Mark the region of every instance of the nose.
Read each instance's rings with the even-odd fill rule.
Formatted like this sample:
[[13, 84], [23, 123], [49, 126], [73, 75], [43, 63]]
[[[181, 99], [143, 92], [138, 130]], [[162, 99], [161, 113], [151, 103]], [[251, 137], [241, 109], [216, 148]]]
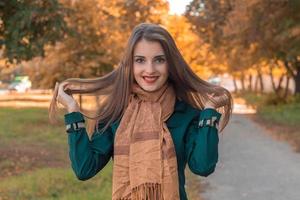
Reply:
[[155, 68], [154, 63], [150, 62], [147, 62], [146, 67], [145, 65], [145, 70], [147, 73], [151, 73], [155, 71]]

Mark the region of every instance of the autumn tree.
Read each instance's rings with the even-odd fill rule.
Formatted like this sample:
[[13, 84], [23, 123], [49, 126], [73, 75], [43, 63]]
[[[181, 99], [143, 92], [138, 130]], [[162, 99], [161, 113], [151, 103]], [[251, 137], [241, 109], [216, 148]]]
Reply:
[[[66, 37], [63, 42], [58, 43], [54, 46], [47, 46], [46, 58], [38, 58], [27, 64], [27, 71], [34, 80], [35, 87], [52, 87], [56, 81], [61, 81], [71, 77], [79, 77], [83, 78], [100, 76], [112, 70], [118, 63], [122, 55], [128, 37], [134, 26], [141, 22], [148, 22], [161, 23], [168, 10], [168, 5], [163, 1], [145, 1], [141, 0], [137, 1], [126, 1], [116, 0], [112, 1], [96, 0], [87, 0], [83, 1], [69, 0], [60, 0], [63, 5], [72, 11], [66, 16], [66, 20], [69, 27], [75, 30], [76, 34]], [[50, 71], [51, 76], [48, 75]]]
[[192, 24], [188, 21], [186, 17], [179, 15], [170, 15], [164, 23], [164, 24], [174, 39], [181, 53], [186, 61], [196, 74], [197, 74], [203, 78], [208, 78], [211, 74], [211, 68], [208, 68], [208, 63], [209, 59], [206, 59], [211, 56], [207, 46], [193, 31], [192, 28]]
[[6, 58], [11, 62], [19, 62], [23, 60], [29, 60], [34, 57], [44, 55], [44, 46], [48, 44], [54, 44], [55, 42], [63, 39], [65, 34], [71, 30], [67, 29], [64, 17], [68, 10], [61, 5], [57, 0], [32, 0], [30, 1], [26, 0], [22, 1], [16, 0], [2, 0], [0, 3], [0, 47], [3, 51], [2, 57]]
[[204, 38], [211, 47], [211, 51], [215, 52], [221, 59], [223, 55], [226, 62], [227, 60], [228, 70], [232, 72], [241, 71], [239, 72], [247, 71], [251, 68], [255, 68], [260, 77], [262, 69], [259, 63], [266, 62], [270, 64], [283, 63], [289, 76], [293, 78], [296, 84], [296, 93], [300, 93], [300, 64], [299, 59], [300, 37], [300, 17], [299, 13], [300, 5], [299, 1], [295, 0], [258, 0], [248, 1], [226, 0], [209, 1], [205, 0], [194, 0], [190, 4], [186, 14], [191, 23], [195, 26], [195, 30], [199, 36]]
[[296, 0], [285, 0], [281, 1], [271, 0], [262, 0], [256, 2], [251, 10], [249, 24], [249, 32], [251, 32], [253, 36], [253, 43], [257, 44], [257, 50], [262, 58], [270, 60], [275, 63], [279, 64], [279, 61], [283, 63], [290, 76], [294, 79], [296, 88], [295, 89], [295, 93], [300, 93], [300, 15], [299, 11], [300, 7], [300, 2]]

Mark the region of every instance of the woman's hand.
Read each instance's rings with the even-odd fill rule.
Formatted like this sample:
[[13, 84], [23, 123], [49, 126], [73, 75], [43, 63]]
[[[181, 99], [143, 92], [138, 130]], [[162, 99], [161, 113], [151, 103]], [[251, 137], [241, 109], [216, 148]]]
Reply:
[[79, 111], [79, 107], [77, 102], [74, 99], [72, 95], [68, 95], [64, 90], [65, 85], [68, 83], [65, 83], [67, 82], [59, 84], [58, 81], [55, 86], [55, 90], [57, 86], [58, 88], [58, 92], [56, 100], [60, 103], [67, 109], [69, 113], [73, 112], [77, 112]]

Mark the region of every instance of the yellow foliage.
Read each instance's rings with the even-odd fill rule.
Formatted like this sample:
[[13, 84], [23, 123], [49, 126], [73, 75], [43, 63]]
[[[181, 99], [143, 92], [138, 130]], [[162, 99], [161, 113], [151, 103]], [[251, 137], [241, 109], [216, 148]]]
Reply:
[[211, 72], [208, 67], [204, 64], [206, 60], [208, 52], [208, 46], [202, 42], [200, 38], [192, 31], [192, 26], [184, 16], [170, 15], [167, 19], [163, 24], [170, 33], [174, 39], [178, 48], [186, 61], [190, 66], [196, 74], [202, 78], [206, 78], [210, 76]]

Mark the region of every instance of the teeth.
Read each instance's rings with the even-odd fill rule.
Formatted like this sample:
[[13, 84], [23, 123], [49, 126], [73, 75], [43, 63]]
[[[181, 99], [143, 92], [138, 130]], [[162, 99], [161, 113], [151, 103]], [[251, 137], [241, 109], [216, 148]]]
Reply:
[[150, 79], [154, 79], [158, 77], [144, 77]]
[[152, 77], [148, 77], [147, 76], [143, 77], [143, 78], [150, 81], [156, 80], [158, 77], [156, 76]]

